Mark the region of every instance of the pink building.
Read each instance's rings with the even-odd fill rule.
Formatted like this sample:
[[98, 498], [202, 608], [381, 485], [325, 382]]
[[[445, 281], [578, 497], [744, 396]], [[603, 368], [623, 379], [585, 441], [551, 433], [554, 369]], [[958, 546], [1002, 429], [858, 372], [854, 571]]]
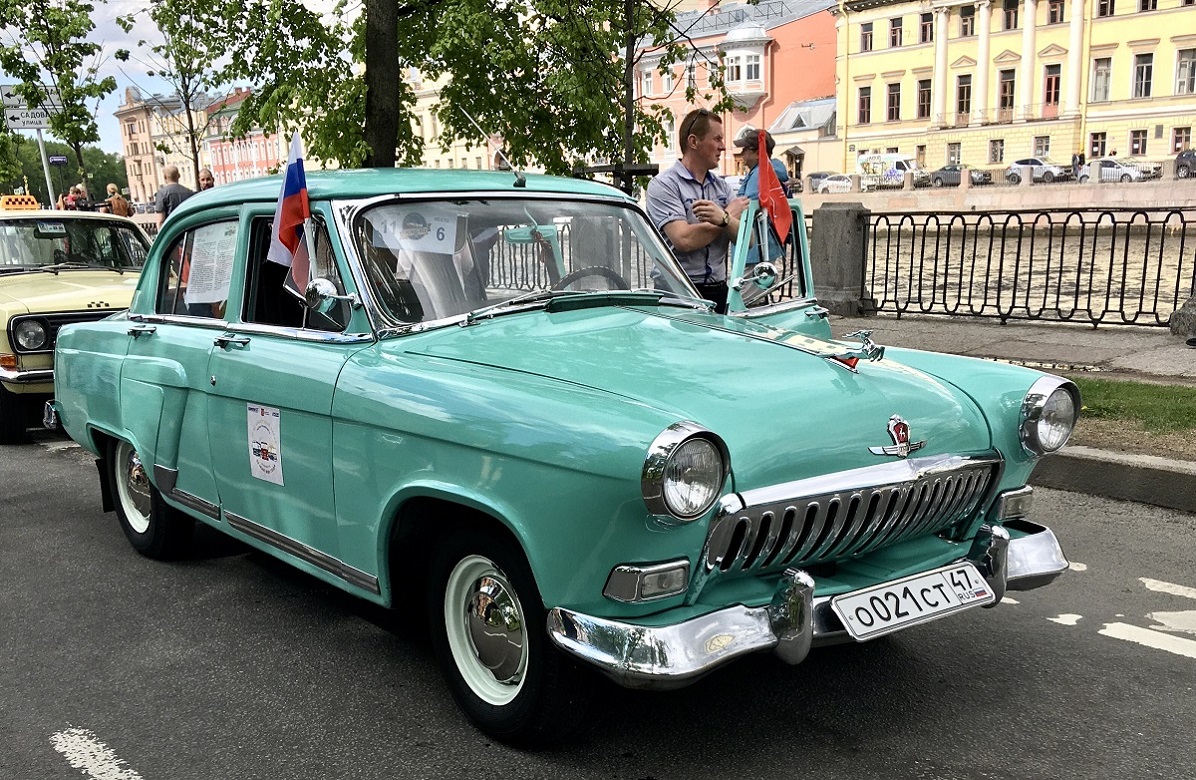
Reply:
[[241, 104], [252, 92], [248, 89], [236, 88], [234, 92], [211, 104], [207, 109], [210, 119], [207, 135], [204, 140], [205, 156], [210, 163], [216, 185], [269, 175], [285, 164], [287, 151], [286, 140], [278, 134], [272, 134], [256, 127], [243, 138], [228, 137], [228, 131], [236, 117]]
[[[698, 10], [678, 15], [677, 29], [689, 37], [694, 46], [686, 62], [674, 65], [670, 71], [660, 72], [660, 56], [650, 48], [643, 52], [639, 65], [638, 98], [646, 104], [670, 108], [674, 120], [664, 123], [671, 143], [655, 147], [652, 161], [664, 169], [678, 158], [677, 126], [686, 112], [715, 102], [701, 94], [709, 90], [711, 71], [723, 67], [725, 85], [736, 107], [722, 116], [728, 149], [721, 170], [724, 175], [740, 173], [730, 142], [742, 133], [769, 128], [794, 103], [835, 95], [835, 19], [828, 9], [836, 6], [835, 0], [767, 0], [754, 5], [701, 0]], [[778, 145], [774, 156], [784, 162], [792, 174], [801, 175], [803, 153], [796, 147], [787, 155], [785, 139], [774, 135]], [[699, 94], [693, 103], [686, 100], [686, 87], [692, 83]]]

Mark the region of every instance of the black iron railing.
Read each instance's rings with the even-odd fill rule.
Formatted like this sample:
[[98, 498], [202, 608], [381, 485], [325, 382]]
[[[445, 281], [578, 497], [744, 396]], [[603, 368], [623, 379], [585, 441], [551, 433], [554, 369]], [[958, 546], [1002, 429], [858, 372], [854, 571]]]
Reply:
[[1169, 316], [1196, 292], [1196, 209], [1149, 209], [943, 213], [873, 214], [869, 221], [862, 297], [873, 299], [877, 310], [897, 313], [938, 313], [1014, 319], [1042, 319], [1103, 324], [1167, 325]]

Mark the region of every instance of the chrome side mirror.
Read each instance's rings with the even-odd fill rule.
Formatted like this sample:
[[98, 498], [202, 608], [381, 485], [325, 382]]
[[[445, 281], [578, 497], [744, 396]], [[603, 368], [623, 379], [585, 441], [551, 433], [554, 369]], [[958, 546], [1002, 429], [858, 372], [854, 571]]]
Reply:
[[759, 290], [764, 291], [771, 289], [777, 282], [777, 269], [773, 263], [764, 261], [756, 264], [754, 268], [744, 276], [734, 280], [731, 287], [741, 292], [746, 284], [753, 283]]
[[336, 287], [330, 280], [323, 278], [316, 278], [309, 282], [304, 292], [304, 301], [307, 308], [325, 314], [332, 310], [335, 302], [340, 301], [348, 301], [354, 307], [359, 306], [359, 300], [356, 294], [338, 295]]

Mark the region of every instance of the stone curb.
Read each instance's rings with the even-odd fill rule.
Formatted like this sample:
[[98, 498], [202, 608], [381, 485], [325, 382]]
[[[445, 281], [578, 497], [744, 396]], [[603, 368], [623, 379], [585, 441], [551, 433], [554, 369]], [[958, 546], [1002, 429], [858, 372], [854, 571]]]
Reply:
[[1196, 513], [1196, 463], [1144, 455], [1132, 455], [1080, 446], [1070, 446], [1051, 456], [1044, 458], [1035, 469], [1030, 480], [1032, 485], [1102, 496]]

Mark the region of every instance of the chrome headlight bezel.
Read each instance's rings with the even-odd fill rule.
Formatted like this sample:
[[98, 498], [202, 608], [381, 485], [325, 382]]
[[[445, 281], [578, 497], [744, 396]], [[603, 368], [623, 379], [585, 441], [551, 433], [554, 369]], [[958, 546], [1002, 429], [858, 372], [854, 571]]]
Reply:
[[[720, 438], [707, 429], [693, 422], [683, 421], [672, 425], [656, 437], [648, 449], [641, 475], [641, 489], [643, 499], [649, 511], [657, 521], [665, 525], [678, 525], [692, 522], [707, 513], [720, 497], [730, 469], [730, 459], [726, 445]], [[721, 467], [718, 472], [717, 484], [712, 484], [709, 499], [699, 511], [688, 513], [677, 512], [669, 503], [665, 487], [666, 472], [670, 461], [683, 445], [695, 439], [701, 439], [713, 446], [721, 460]]]
[[[1054, 376], [1045, 376], [1038, 379], [1027, 392], [1022, 403], [1019, 436], [1023, 449], [1032, 456], [1036, 458], [1058, 451], [1066, 444], [1075, 428], [1081, 406], [1080, 394], [1075, 384], [1068, 380]], [[1072, 409], [1070, 420], [1061, 421], [1068, 425], [1057, 446], [1052, 446], [1044, 440], [1040, 426], [1060, 423], [1050, 411], [1051, 407], [1065, 398], [1069, 399]]]
[[[22, 353], [45, 351], [49, 349], [50, 339], [48, 323], [38, 318], [29, 317], [18, 320], [14, 320], [11, 326], [11, 343], [14, 351]], [[35, 334], [31, 339], [30, 334]]]

